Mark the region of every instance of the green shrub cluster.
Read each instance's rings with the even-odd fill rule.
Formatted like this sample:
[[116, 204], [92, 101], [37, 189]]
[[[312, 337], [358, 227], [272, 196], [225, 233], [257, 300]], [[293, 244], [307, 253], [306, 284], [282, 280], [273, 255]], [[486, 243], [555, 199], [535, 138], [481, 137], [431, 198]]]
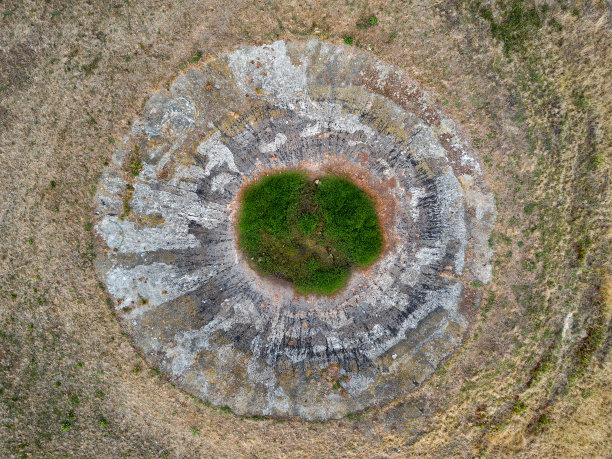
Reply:
[[292, 282], [299, 293], [332, 294], [344, 286], [349, 277], [352, 266], [366, 266], [376, 259], [382, 248], [382, 234], [374, 206], [368, 195], [344, 177], [330, 175], [311, 181], [304, 173], [297, 171], [287, 171], [268, 176], [248, 187], [243, 194], [238, 226], [239, 244], [252, 266], [265, 275], [272, 275]]

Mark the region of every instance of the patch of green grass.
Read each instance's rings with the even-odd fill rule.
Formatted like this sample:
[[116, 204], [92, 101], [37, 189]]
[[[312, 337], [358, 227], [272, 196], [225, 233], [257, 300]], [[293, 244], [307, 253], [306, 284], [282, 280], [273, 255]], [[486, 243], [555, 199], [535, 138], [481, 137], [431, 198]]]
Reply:
[[357, 28], [360, 29], [367, 29], [370, 27], [378, 24], [378, 18], [374, 15], [369, 15], [371, 16], [363, 17], [357, 21]]
[[530, 272], [535, 270], [537, 267], [537, 265], [535, 261], [533, 260], [526, 259], [522, 261], [522, 265], [525, 270]]
[[524, 206], [524, 210], [525, 214], [530, 215], [533, 213], [536, 207], [536, 204], [534, 203], [530, 203]]
[[576, 347], [576, 355], [578, 366], [578, 371], [582, 371], [589, 364], [594, 353], [601, 345], [604, 335], [605, 325], [588, 325], [586, 332], [586, 336], [579, 341]]
[[513, 406], [513, 412], [520, 415], [521, 414], [526, 410], [527, 406], [525, 402], [521, 400], [517, 400]]
[[606, 157], [602, 154], [595, 154], [590, 157], [591, 161], [589, 165], [588, 166], [589, 169], [596, 169], [606, 164]]
[[553, 421], [552, 420], [548, 415], [544, 414], [540, 415], [537, 422], [539, 427], [542, 428], [551, 423]]
[[93, 74], [94, 70], [96, 70], [102, 57], [102, 53], [98, 52], [90, 63], [82, 66], [82, 70], [84, 71], [86, 76], [89, 76]]
[[496, 300], [496, 295], [493, 291], [489, 291], [489, 292], [488, 296], [481, 310], [481, 314], [482, 320], [484, 323], [486, 321], [488, 313], [489, 313], [495, 304]]
[[359, 412], [351, 412], [353, 413], [349, 413], [345, 416], [348, 420], [353, 421], [362, 421], [363, 419], [363, 413]]
[[344, 251], [351, 262], [360, 266], [364, 266], [373, 262], [379, 254], [382, 247], [382, 234], [379, 226], [378, 219], [374, 206], [367, 194], [343, 177], [329, 176], [321, 179], [317, 191], [316, 200], [320, 207], [326, 224], [324, 232], [330, 238]]
[[192, 63], [196, 63], [201, 59], [203, 55], [203, 51], [199, 50], [195, 52], [190, 56], [189, 61]]
[[308, 213], [309, 214], [303, 214], [298, 216], [297, 221], [298, 226], [301, 231], [307, 236], [311, 236], [317, 226], [319, 220], [316, 215]]
[[348, 35], [343, 35], [343, 40], [345, 44], [349, 45], [353, 45], [354, 42], [354, 38]]
[[376, 259], [382, 248], [382, 235], [374, 206], [368, 195], [345, 178], [332, 175], [325, 176], [315, 181], [310, 181], [303, 172], [291, 171], [268, 176], [247, 188], [244, 193], [238, 227], [240, 246], [253, 266], [264, 275], [272, 275], [292, 282], [299, 293], [332, 294], [344, 286], [349, 276], [352, 266], [367, 266]]
[[142, 171], [143, 165], [140, 155], [139, 148], [135, 147], [130, 161], [129, 166], [130, 173], [132, 177], [137, 177], [140, 173]]
[[397, 36], [397, 34], [396, 32], [392, 32], [385, 41], [386, 44], [388, 44], [392, 42]]
[[123, 214], [120, 219], [122, 219], [129, 215], [131, 211], [131, 208], [130, 204], [129, 204], [133, 196], [134, 191], [134, 187], [132, 185], [128, 184], [126, 186], [126, 190], [125, 195], [123, 201]]
[[542, 25], [542, 19], [540, 15], [544, 16], [545, 12], [539, 13], [536, 8], [530, 8], [526, 6], [524, 0], [513, 0], [502, 13], [500, 19], [496, 21], [492, 10], [488, 7], [480, 5], [480, 2], [475, 2], [481, 17], [489, 22], [492, 36], [496, 39], [502, 42], [504, 47], [504, 51], [507, 55], [513, 51], [522, 51], [524, 48], [524, 44], [528, 39], [530, 35]]

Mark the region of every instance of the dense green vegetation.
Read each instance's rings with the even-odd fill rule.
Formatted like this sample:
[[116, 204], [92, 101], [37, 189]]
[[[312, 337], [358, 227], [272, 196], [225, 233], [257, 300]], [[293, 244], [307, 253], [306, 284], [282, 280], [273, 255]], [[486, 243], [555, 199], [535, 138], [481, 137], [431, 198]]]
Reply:
[[239, 244], [253, 266], [264, 275], [272, 275], [292, 282], [298, 292], [305, 294], [310, 293], [331, 294], [342, 288], [348, 279], [352, 266], [366, 266], [376, 259], [382, 248], [382, 234], [374, 206], [368, 195], [348, 180], [340, 176], [328, 175], [311, 182], [303, 172], [289, 171], [268, 176], [248, 187], [243, 194], [241, 211], [238, 224]]

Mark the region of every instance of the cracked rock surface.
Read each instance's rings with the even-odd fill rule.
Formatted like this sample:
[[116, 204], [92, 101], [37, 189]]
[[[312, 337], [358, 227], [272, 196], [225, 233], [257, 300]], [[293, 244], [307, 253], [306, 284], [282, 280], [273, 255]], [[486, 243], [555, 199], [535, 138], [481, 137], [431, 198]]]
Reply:
[[[464, 310], [463, 283], [477, 280], [486, 284], [491, 278], [489, 235], [496, 216], [493, 196], [482, 188], [481, 172], [475, 155], [453, 121], [436, 108], [428, 94], [397, 69], [355, 49], [313, 41], [302, 43], [277, 42], [257, 47], [242, 48], [194, 68], [152, 96], [100, 179], [97, 197], [97, 266], [125, 329], [144, 356], [178, 386], [201, 399], [246, 415], [299, 416], [307, 420], [337, 418], [418, 388], [459, 344], [469, 324]], [[344, 290], [333, 296], [298, 296], [288, 284], [256, 275], [238, 250], [234, 226], [241, 188], [267, 171], [296, 167], [316, 174], [331, 172], [346, 174], [374, 197], [384, 231], [385, 249], [377, 261], [366, 270], [355, 271]]]

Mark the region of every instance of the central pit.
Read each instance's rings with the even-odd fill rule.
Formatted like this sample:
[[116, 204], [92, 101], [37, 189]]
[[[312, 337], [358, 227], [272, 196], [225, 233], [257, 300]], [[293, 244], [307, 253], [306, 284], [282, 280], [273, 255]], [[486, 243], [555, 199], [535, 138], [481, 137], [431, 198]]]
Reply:
[[304, 171], [293, 170], [274, 172], [249, 185], [242, 191], [238, 223], [239, 246], [251, 266], [259, 273], [291, 282], [298, 293], [331, 295], [344, 287], [354, 266], [363, 267], [370, 265], [380, 254], [383, 244], [382, 234], [373, 199], [354, 184], [349, 177], [329, 174], [310, 179]]
[[[482, 188], [481, 172], [475, 154], [455, 123], [434, 106], [429, 95], [401, 71], [355, 49], [318, 42], [280, 43], [237, 49], [190, 70], [151, 97], [100, 180], [97, 196], [97, 266], [120, 320], [136, 346], [149, 361], [178, 386], [201, 399], [244, 415], [297, 416], [307, 419], [337, 418], [417, 389], [458, 346], [469, 326], [469, 311], [474, 300], [463, 286], [474, 281], [487, 282], [491, 276], [489, 236], [496, 215], [493, 197]], [[273, 171], [299, 170], [314, 178], [335, 175], [347, 178], [372, 199], [382, 235], [380, 255], [366, 257], [368, 269], [355, 269], [343, 288], [333, 295], [300, 295], [293, 286], [258, 274], [239, 247], [240, 193]]]

